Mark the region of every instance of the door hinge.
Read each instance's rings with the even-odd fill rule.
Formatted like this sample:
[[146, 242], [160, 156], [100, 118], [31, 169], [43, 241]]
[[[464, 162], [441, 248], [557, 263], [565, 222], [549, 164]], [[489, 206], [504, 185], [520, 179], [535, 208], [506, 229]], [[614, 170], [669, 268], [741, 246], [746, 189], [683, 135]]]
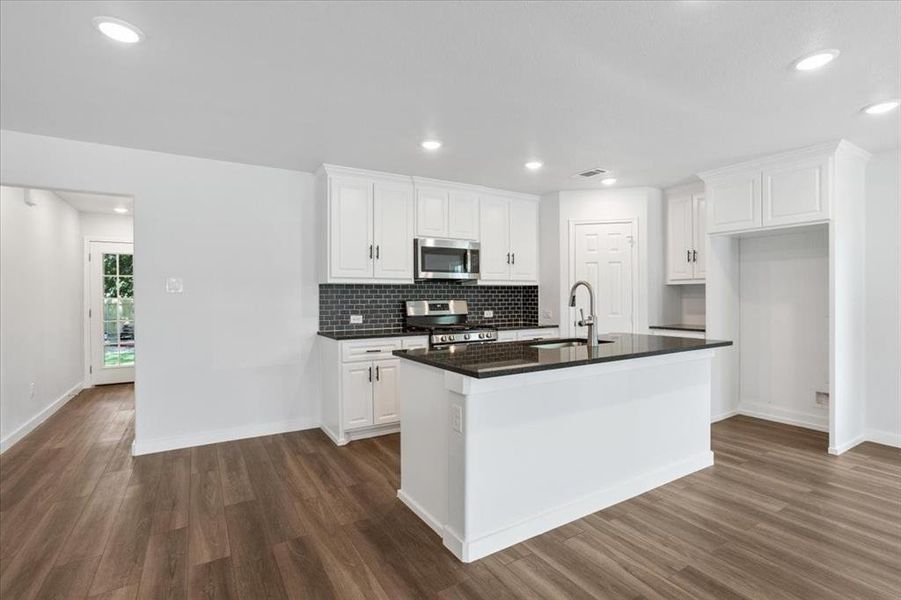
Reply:
[[93, 261], [92, 260], [92, 255], [93, 254], [89, 253], [88, 258], [89, 262]]
[[89, 309], [89, 318], [92, 318], [92, 309]]
[[89, 367], [89, 374], [92, 374], [93, 370], [93, 368], [91, 364]]

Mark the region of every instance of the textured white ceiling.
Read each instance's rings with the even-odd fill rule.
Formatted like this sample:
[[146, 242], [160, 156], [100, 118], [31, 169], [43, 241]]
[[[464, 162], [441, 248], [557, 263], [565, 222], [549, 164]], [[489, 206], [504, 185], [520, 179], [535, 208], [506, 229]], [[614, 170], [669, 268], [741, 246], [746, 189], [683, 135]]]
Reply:
[[133, 215], [133, 211], [134, 201], [133, 197], [79, 192], [63, 191], [57, 190], [53, 192], [78, 211], [84, 213], [117, 214], [114, 209], [118, 207], [126, 208], [129, 216]]
[[[595, 165], [611, 169], [622, 185], [668, 185], [739, 159], [844, 136], [873, 152], [901, 144], [899, 111], [876, 119], [859, 113], [860, 107], [882, 98], [901, 96], [901, 2], [419, 2], [366, 3], [184, 2], [3, 2], [0, 11], [0, 127], [33, 133], [247, 163], [311, 171], [324, 162], [456, 180], [532, 192], [578, 187], [571, 174]], [[148, 38], [138, 46], [121, 46], [97, 34], [90, 21], [96, 15], [115, 15], [142, 27]], [[815, 49], [839, 47], [842, 56], [820, 72], [800, 73], [789, 68], [793, 59]], [[425, 136], [443, 139], [445, 147], [429, 155], [417, 145]], [[522, 164], [533, 157], [545, 161], [541, 172], [527, 172]]]

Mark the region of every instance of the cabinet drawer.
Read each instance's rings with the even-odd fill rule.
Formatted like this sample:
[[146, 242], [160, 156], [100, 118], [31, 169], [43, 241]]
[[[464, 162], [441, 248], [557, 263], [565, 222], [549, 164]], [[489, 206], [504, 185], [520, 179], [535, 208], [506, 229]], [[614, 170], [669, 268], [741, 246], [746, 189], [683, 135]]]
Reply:
[[498, 331], [498, 342], [509, 342], [517, 340], [517, 332], [514, 330], [507, 331]]
[[428, 337], [422, 336], [420, 337], [402, 338], [401, 345], [402, 349], [408, 350], [411, 349], [415, 349], [428, 348], [429, 346]]
[[348, 362], [367, 361], [393, 358], [393, 351], [401, 349], [401, 338], [394, 338], [392, 339], [378, 339], [347, 342], [342, 342], [342, 362]]

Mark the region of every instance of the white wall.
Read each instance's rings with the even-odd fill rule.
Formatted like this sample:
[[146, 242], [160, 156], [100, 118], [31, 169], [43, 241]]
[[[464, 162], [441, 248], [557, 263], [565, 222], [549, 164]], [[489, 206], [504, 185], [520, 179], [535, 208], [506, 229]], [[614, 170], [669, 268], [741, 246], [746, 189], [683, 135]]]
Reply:
[[[318, 316], [317, 256], [312, 174], [223, 162], [4, 131], [0, 131], [0, 182], [135, 196], [135, 297], [141, 308], [141, 337], [136, 366], [136, 452], [141, 453], [318, 425], [318, 380], [315, 344]], [[185, 293], [173, 296], [165, 293], [166, 277], [183, 277]]]
[[79, 214], [81, 233], [83, 238], [89, 238], [95, 240], [128, 241], [133, 241], [133, 217], [126, 215], [115, 215], [83, 212]]
[[828, 405], [818, 406], [815, 401], [816, 391], [829, 392], [829, 251], [827, 226], [823, 226], [778, 234], [745, 238], [740, 241], [740, 398], [739, 409], [742, 413], [796, 424], [824, 431], [828, 430]]
[[[568, 294], [570, 286], [570, 247], [569, 230], [571, 221], [633, 219], [637, 220], [637, 233], [636, 258], [638, 266], [638, 280], [633, 291], [637, 298], [634, 316], [634, 333], [646, 333], [650, 318], [656, 323], [662, 318], [662, 296], [665, 292], [662, 251], [663, 229], [662, 192], [655, 188], [631, 188], [596, 190], [563, 191], [542, 198], [541, 227], [542, 253], [557, 252], [551, 259], [553, 265], [545, 266], [546, 256], [542, 260], [540, 286], [549, 291], [540, 291], [539, 308], [546, 322], [559, 322], [565, 334], [572, 334], [572, 320], [568, 303]], [[547, 293], [556, 289], [556, 302]], [[545, 316], [547, 311], [551, 311], [551, 316]], [[558, 243], [553, 245], [555, 237]]]
[[79, 390], [82, 382], [82, 249], [78, 213], [53, 193], [39, 190], [29, 190], [34, 206], [25, 205], [25, 189], [0, 185], [0, 451], [4, 450], [24, 436]]
[[869, 439], [901, 447], [901, 153], [895, 152], [873, 156], [867, 168], [866, 243], [866, 332], [868, 353], [866, 369], [867, 409], [866, 420]]

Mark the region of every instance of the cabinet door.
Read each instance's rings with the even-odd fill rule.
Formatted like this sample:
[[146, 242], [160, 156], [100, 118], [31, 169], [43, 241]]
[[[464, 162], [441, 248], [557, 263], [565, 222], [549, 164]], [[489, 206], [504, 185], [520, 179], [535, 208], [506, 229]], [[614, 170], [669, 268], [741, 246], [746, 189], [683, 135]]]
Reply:
[[373, 228], [372, 205], [373, 185], [370, 180], [353, 178], [336, 178], [331, 179], [329, 184], [330, 228], [330, 276], [336, 278], [371, 278], [373, 271], [373, 259], [369, 256], [373, 243]]
[[509, 280], [510, 274], [509, 199], [483, 195], [480, 199], [480, 278], [484, 280]]
[[373, 207], [375, 252], [374, 267], [374, 277], [378, 279], [390, 279], [413, 280], [413, 191], [412, 184], [376, 182], [374, 186], [374, 202]]
[[376, 425], [399, 422], [400, 418], [400, 411], [398, 389], [398, 380], [400, 359], [377, 361], [373, 362], [374, 372], [373, 403], [374, 416], [373, 421]]
[[373, 362], [362, 362], [342, 365], [342, 386], [341, 395], [343, 411], [343, 429], [351, 429], [373, 425]]
[[831, 170], [829, 157], [817, 157], [793, 162], [763, 171], [762, 178], [763, 227], [779, 226], [828, 220], [829, 216]]
[[693, 249], [693, 271], [695, 279], [706, 279], [706, 240], [707, 236], [706, 225], [706, 202], [704, 194], [694, 194], [692, 197], [693, 209], [692, 213]]
[[510, 247], [511, 255], [511, 280], [534, 281], [538, 280], [538, 206], [536, 202], [524, 200], [511, 200], [509, 214]]
[[671, 197], [667, 203], [667, 281], [689, 280], [693, 278], [692, 267], [692, 234], [693, 204], [691, 195]]
[[707, 185], [707, 229], [709, 233], [715, 233], [755, 229], [761, 227], [761, 201], [760, 178], [759, 172], [718, 180]]
[[450, 191], [448, 201], [448, 237], [458, 239], [479, 240], [479, 199], [475, 193], [459, 191]]
[[419, 187], [416, 190], [416, 235], [422, 237], [446, 238], [448, 234], [448, 191], [439, 188]]

